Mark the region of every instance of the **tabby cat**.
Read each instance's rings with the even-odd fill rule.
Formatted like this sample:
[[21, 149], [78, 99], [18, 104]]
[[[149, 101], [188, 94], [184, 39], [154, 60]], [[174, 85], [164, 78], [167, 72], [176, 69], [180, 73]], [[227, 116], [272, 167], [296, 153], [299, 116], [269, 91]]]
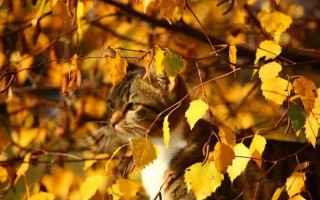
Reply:
[[[187, 167], [197, 162], [202, 162], [204, 158], [202, 151], [204, 144], [208, 141], [212, 128], [210, 124], [203, 120], [198, 121], [191, 132], [184, 116], [191, 100], [187, 97], [175, 111], [171, 113], [169, 118], [171, 135], [169, 149], [166, 149], [163, 140], [162, 126], [164, 116], [160, 117], [152, 127], [151, 131], [148, 135], [151, 142], [158, 147], [160, 153], [156, 160], [142, 171], [142, 179], [143, 185], [152, 200], [158, 196], [160, 190], [162, 199], [167, 200], [191, 200], [196, 199], [192, 191], [188, 193], [184, 180], [184, 172]], [[151, 72], [150, 77], [146, 76], [145, 68], [133, 67], [128, 67], [128, 72], [126, 77], [116, 86], [111, 91], [108, 98], [108, 107], [107, 118], [109, 122], [109, 127], [119, 135], [127, 139], [142, 136], [149, 127], [154, 121], [157, 115], [162, 111], [178, 101], [187, 94], [187, 90], [181, 78], [177, 76], [174, 81], [170, 82], [164, 74], [160, 75]], [[221, 187], [208, 199], [232, 199], [239, 195], [247, 185], [256, 180], [263, 174], [253, 161], [249, 163], [246, 171], [231, 184], [229, 178], [225, 177]], [[285, 178], [289, 176], [293, 169], [290, 168], [297, 166], [294, 159], [289, 164], [282, 166], [286, 170], [272, 170], [276, 173], [270, 173], [262, 179], [259, 185], [256, 199], [270, 199], [276, 187], [283, 186], [285, 182]], [[257, 184], [251, 187], [242, 194], [239, 199], [253, 199], [256, 189]], [[271, 159], [279, 159], [284, 152], [280, 153], [276, 150], [268, 155]], [[211, 141], [211, 147], [214, 146], [215, 141]], [[292, 149], [292, 145], [288, 145], [288, 149]], [[280, 197], [287, 198], [287, 196], [283, 195]], [[273, 148], [267, 146], [267, 150]], [[264, 168], [269, 166], [264, 164]], [[297, 149], [301, 147], [294, 147]]]

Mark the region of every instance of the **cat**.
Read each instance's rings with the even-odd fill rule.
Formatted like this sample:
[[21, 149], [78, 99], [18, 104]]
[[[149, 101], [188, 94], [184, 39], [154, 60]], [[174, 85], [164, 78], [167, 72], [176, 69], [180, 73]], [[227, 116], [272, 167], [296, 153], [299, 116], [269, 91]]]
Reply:
[[[164, 116], [169, 113], [164, 113], [154, 124], [149, 132], [148, 137], [153, 144], [157, 146], [160, 152], [156, 160], [151, 164], [142, 170], [142, 183], [150, 198], [153, 199], [161, 195], [161, 199], [168, 200], [195, 200], [196, 198], [192, 191], [188, 192], [184, 179], [184, 173], [187, 168], [193, 164], [198, 162], [202, 162], [205, 158], [202, 152], [202, 148], [208, 140], [212, 131], [218, 129], [206, 121], [202, 119], [197, 122], [191, 131], [184, 115], [191, 101], [191, 98], [185, 98], [179, 107], [171, 113], [169, 119], [171, 136], [168, 150], [164, 145], [162, 127]], [[131, 66], [127, 68], [128, 72], [125, 78], [117, 85], [111, 89], [108, 99], [107, 118], [109, 122], [109, 128], [118, 135], [128, 140], [133, 137], [141, 137], [154, 121], [159, 113], [175, 103], [187, 95], [188, 91], [182, 79], [178, 76], [171, 82], [165, 74], [157, 74], [151, 70], [150, 76], [147, 76], [145, 68]], [[295, 160], [290, 160], [291, 164], [284, 165], [285, 170], [274, 170], [265, 176], [259, 185], [259, 189], [256, 195], [256, 187], [252, 186], [241, 195], [239, 199], [270, 199], [274, 191], [278, 187], [283, 186], [285, 182], [285, 178], [289, 177], [293, 169], [296, 165]], [[263, 174], [254, 162], [250, 161], [244, 173], [231, 184], [230, 180], [226, 177], [222, 184], [212, 196], [206, 199], [232, 199], [241, 194], [246, 186], [255, 181]], [[272, 149], [266, 156], [271, 160], [296, 151], [301, 145], [296, 146], [288, 144], [284, 151], [272, 151], [273, 147], [267, 146], [265, 151]], [[209, 143], [212, 150], [216, 141], [213, 137]], [[268, 165], [263, 163], [263, 168], [268, 169]], [[282, 194], [281, 198], [288, 198]], [[277, 148], [282, 145], [278, 144]]]

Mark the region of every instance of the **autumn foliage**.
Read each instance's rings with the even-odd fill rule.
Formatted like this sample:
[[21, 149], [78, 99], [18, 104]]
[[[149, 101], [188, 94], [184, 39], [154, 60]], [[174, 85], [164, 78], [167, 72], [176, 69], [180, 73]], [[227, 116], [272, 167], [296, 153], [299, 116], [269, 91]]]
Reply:
[[[320, 107], [320, 39], [320, 5], [318, 1], [274, 0], [229, 0], [225, 1], [145, 0], [138, 1], [118, 0], [5, 0], [0, 3], [0, 199], [71, 199], [142, 199], [147, 197], [142, 187], [139, 172], [157, 158], [159, 151], [148, 139], [148, 129], [143, 137], [132, 138], [129, 144], [104, 131], [107, 104], [106, 99], [111, 87], [118, 84], [125, 76], [128, 63], [145, 67], [148, 74], [153, 66], [157, 74], [166, 73], [171, 81], [178, 75], [184, 79], [194, 100], [185, 114], [191, 131], [199, 119], [204, 118], [211, 122], [219, 122], [219, 131], [211, 133], [218, 141], [212, 150], [202, 147], [207, 160], [188, 167], [184, 176], [188, 190], [192, 190], [198, 199], [204, 199], [217, 189], [227, 177], [232, 183], [246, 168], [249, 161], [262, 168], [263, 163], [272, 163], [271, 171], [279, 163], [292, 157], [297, 160], [284, 185], [273, 191], [273, 200], [278, 199], [282, 193], [291, 199], [312, 199], [310, 190], [305, 184], [307, 177], [320, 170], [319, 164], [311, 170], [309, 160], [299, 162], [299, 154], [307, 149], [312, 152], [319, 147]], [[300, 143], [304, 145], [300, 150], [280, 159], [266, 160], [263, 154], [269, 140], [290, 141], [294, 145]], [[169, 115], [179, 106], [178, 102], [159, 114], [164, 118], [163, 137], [167, 149], [170, 142]], [[261, 179], [270, 171], [264, 170]], [[282, 151], [280, 146], [274, 151]]]

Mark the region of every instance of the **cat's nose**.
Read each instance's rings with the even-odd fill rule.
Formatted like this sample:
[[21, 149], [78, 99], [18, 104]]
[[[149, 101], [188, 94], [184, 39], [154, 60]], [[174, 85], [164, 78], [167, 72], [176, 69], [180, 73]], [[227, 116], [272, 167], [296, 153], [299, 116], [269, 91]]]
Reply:
[[121, 120], [123, 116], [121, 111], [117, 111], [113, 113], [110, 119], [110, 123], [113, 127]]

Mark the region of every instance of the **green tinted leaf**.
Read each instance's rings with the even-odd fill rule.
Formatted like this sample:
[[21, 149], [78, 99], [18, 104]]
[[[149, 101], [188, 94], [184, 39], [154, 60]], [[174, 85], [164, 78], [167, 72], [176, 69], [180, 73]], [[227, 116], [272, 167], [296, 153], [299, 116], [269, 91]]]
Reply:
[[164, 60], [163, 61], [165, 71], [169, 77], [175, 77], [180, 71], [184, 66], [184, 62], [183, 61], [180, 57], [180, 55], [171, 50], [167, 49]]
[[292, 125], [295, 131], [299, 131], [304, 125], [306, 120], [306, 114], [304, 110], [301, 106], [296, 105], [293, 105], [288, 109], [287, 113], [292, 123]]

